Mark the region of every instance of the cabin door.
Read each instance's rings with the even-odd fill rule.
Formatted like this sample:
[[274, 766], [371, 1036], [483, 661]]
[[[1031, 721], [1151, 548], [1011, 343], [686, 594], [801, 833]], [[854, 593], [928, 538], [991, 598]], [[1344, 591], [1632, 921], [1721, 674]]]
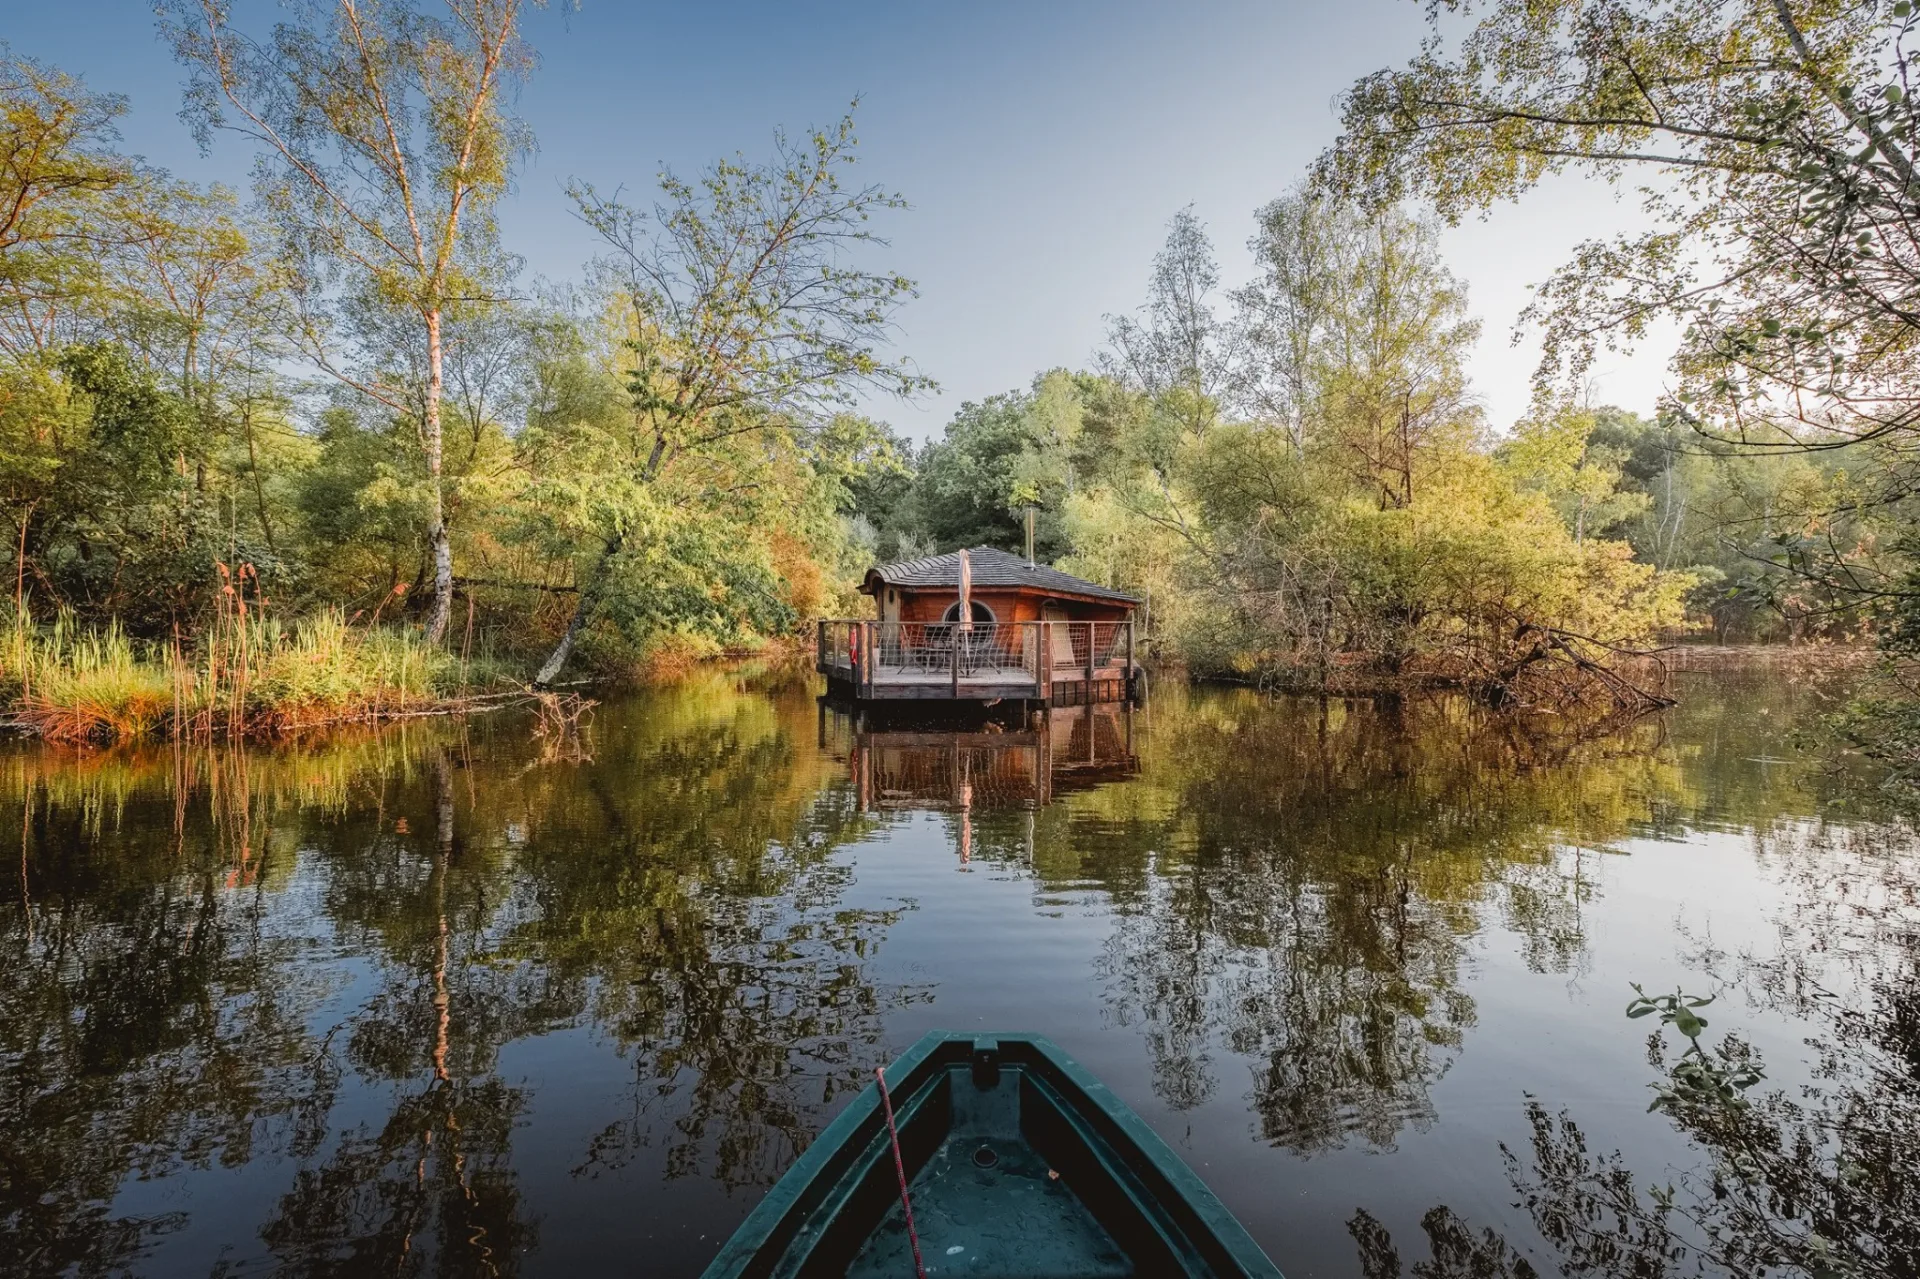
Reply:
[[[1049, 636], [1051, 662], [1054, 667], [1072, 667], [1076, 665], [1071, 626], [1060, 624], [1046, 626]], [[1064, 623], [1068, 620], [1065, 608], [1057, 602], [1049, 601], [1042, 606], [1041, 618], [1044, 623]]]

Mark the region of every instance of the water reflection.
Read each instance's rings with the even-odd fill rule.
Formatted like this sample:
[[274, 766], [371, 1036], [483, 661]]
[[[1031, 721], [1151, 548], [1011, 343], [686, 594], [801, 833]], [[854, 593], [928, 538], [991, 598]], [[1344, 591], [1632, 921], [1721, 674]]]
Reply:
[[1028, 725], [1010, 727], [997, 723], [960, 727], [878, 725], [835, 708], [823, 698], [819, 708], [818, 746], [845, 765], [862, 810], [971, 812], [977, 809], [1038, 809], [1052, 802], [1056, 797], [1136, 775], [1139, 763], [1134, 746], [1135, 710], [1131, 705], [1111, 704], [1061, 708], [1034, 717]]
[[[1778, 893], [1765, 935], [1733, 945], [1681, 923], [1678, 978], [1688, 990], [1712, 996], [1711, 1017], [1724, 1031], [1702, 1037], [1708, 1062], [1761, 1074], [1759, 1082], [1715, 1097], [1690, 1081], [1675, 1033], [1645, 1033], [1646, 1071], [1639, 1076], [1693, 1156], [1677, 1166], [1630, 1158], [1593, 1134], [1606, 1109], [1526, 1098], [1527, 1138], [1500, 1146], [1507, 1178], [1541, 1248], [1530, 1249], [1526, 1227], [1471, 1226], [1443, 1202], [1420, 1218], [1432, 1260], [1411, 1267], [1414, 1276], [1707, 1275], [1913, 1276], [1920, 1273], [1920, 1063], [1914, 1031], [1920, 1024], [1920, 851], [1910, 819], [1884, 810], [1872, 821], [1795, 814], [1792, 808], [1756, 816], [1745, 832]], [[1349, 1222], [1367, 1279], [1396, 1279], [1404, 1272], [1391, 1233], [1364, 1207]]]
[[1122, 1024], [1139, 1024], [1154, 1054], [1156, 1091], [1175, 1109], [1196, 1106], [1214, 1095], [1219, 1073], [1209, 1055], [1215, 1041], [1256, 1062], [1252, 1103], [1263, 1139], [1305, 1155], [1358, 1138], [1386, 1150], [1403, 1128], [1433, 1122], [1431, 1087], [1444, 1075], [1476, 1021], [1476, 1003], [1463, 981], [1463, 963], [1492, 910], [1521, 942], [1530, 968], [1563, 973], [1581, 960], [1588, 862], [1623, 836], [1645, 808], [1640, 796], [1683, 789], [1674, 762], [1660, 751], [1662, 724], [1644, 721], [1586, 748], [1481, 716], [1461, 702], [1433, 701], [1380, 710], [1327, 703], [1271, 715], [1231, 700], [1196, 707], [1155, 773], [1168, 801], [1158, 818], [1133, 825], [1138, 848], [1162, 850], [1137, 898], [1116, 886], [1121, 908], [1107, 951], [1106, 995]]
[[[1170, 689], [1146, 712], [1082, 707], [1022, 729], [956, 735], [871, 727], [822, 713], [806, 683], [785, 674], [714, 673], [603, 711], [579, 750], [553, 751], [512, 718], [406, 728], [261, 751], [61, 753], [18, 744], [0, 752], [0, 829], [19, 832], [18, 882], [0, 915], [0, 1247], [18, 1273], [538, 1273], [647, 1260], [662, 1273], [693, 1272], [870, 1071], [927, 1026], [995, 1023], [1048, 1029], [1178, 1142], [1285, 1266], [1330, 1274], [1453, 1274], [1674, 1273], [1701, 1245], [1648, 1197], [1655, 1169], [1692, 1167], [1695, 1206], [1788, 1258], [1776, 1205], [1912, 1257], [1920, 879], [1906, 825], [1891, 813], [1827, 807], [1841, 781], [1791, 761], [1793, 728], [1817, 712], [1822, 689], [1725, 678], [1699, 683], [1680, 712], [1595, 735], [1492, 718], [1445, 699], [1382, 707]], [[1620, 1015], [1626, 979], [1718, 989], [1783, 1089], [1735, 1130], [1640, 1115], [1659, 1074]], [[1714, 851], [1721, 881], [1704, 897], [1684, 858]], [[1722, 1194], [1731, 1167], [1766, 1193]]]

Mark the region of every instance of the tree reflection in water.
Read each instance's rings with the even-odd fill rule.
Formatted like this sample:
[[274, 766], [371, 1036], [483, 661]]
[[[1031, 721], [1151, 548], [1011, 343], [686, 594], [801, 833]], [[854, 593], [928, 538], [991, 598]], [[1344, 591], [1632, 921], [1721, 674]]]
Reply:
[[1154, 875], [1143, 884], [1114, 886], [1120, 914], [1106, 952], [1107, 997], [1118, 1022], [1140, 1025], [1154, 1055], [1158, 1094], [1174, 1110], [1199, 1106], [1218, 1086], [1211, 1043], [1258, 1060], [1251, 1102], [1265, 1140], [1306, 1155], [1355, 1140], [1389, 1149], [1402, 1129], [1432, 1122], [1431, 1086], [1445, 1073], [1477, 1016], [1460, 971], [1467, 948], [1496, 909], [1538, 970], [1565, 971], [1581, 956], [1585, 861], [1623, 835], [1645, 808], [1643, 796], [1680, 787], [1674, 764], [1658, 750], [1661, 724], [1645, 721], [1597, 743], [1534, 734], [1452, 699], [1380, 708], [1302, 701], [1269, 708], [1250, 698], [1212, 698], [1190, 712], [1149, 778], [1161, 802], [1127, 822], [1127, 838], [1151, 857]]
[[[1672, 1035], [1651, 1034], [1647, 1054], [1663, 1109], [1702, 1158], [1694, 1169], [1636, 1169], [1619, 1154], [1594, 1151], [1572, 1108], [1555, 1112], [1535, 1098], [1524, 1104], [1532, 1140], [1524, 1152], [1502, 1147], [1510, 1181], [1561, 1274], [1608, 1276], [1758, 1275], [1863, 1276], [1904, 1279], [1920, 1274], [1920, 1062], [1913, 1031], [1920, 1022], [1920, 855], [1910, 823], [1886, 820], [1841, 826], [1812, 822], [1780, 823], [1757, 837], [1759, 855], [1774, 864], [1788, 893], [1775, 914], [1778, 936], [1773, 950], [1729, 955], [1702, 944], [1686, 978], [1717, 989], [1715, 1021], [1782, 1016], [1809, 1027], [1810, 1077], [1796, 1086], [1755, 1085], [1731, 1102], [1679, 1086]], [[1436, 1261], [1413, 1275], [1533, 1275], [1526, 1257], [1489, 1227], [1476, 1237], [1443, 1205], [1422, 1219]], [[1394, 1279], [1402, 1270], [1387, 1231], [1363, 1208], [1350, 1223], [1368, 1279]], [[1737, 1027], [1709, 1046], [1708, 1059], [1725, 1067], [1765, 1066], [1763, 1055]], [[1440, 1265], [1468, 1240], [1476, 1269]]]
[[220, 812], [219, 822], [186, 821], [168, 792], [184, 766], [174, 759], [53, 764], [42, 754], [4, 756], [5, 793], [21, 810], [21, 898], [0, 920], [0, 1143], [0, 1221], [13, 1274], [105, 1273], [128, 1265], [148, 1238], [181, 1225], [178, 1213], [127, 1215], [112, 1210], [116, 1190], [130, 1176], [157, 1176], [180, 1164], [243, 1164], [253, 1156], [261, 1122], [302, 1118], [298, 1096], [311, 1051], [305, 1024], [317, 992], [273, 978], [296, 959], [297, 944], [266, 929], [272, 868], [290, 856], [288, 832], [270, 819], [255, 820], [247, 771], [230, 759], [197, 761], [192, 782]]
[[[513, 719], [410, 728], [263, 751], [60, 753], [20, 745], [0, 752], [0, 829], [20, 832], [18, 887], [0, 907], [0, 1243], [12, 1274], [103, 1273], [216, 1252], [232, 1272], [508, 1274], [567, 1242], [552, 1219], [602, 1177], [620, 1193], [744, 1192], [699, 1226], [721, 1234], [927, 1014], [966, 1003], [974, 969], [947, 967], [935, 933], [958, 918], [1016, 953], [1079, 956], [1053, 973], [1053, 1011], [1085, 1006], [1083, 1038], [1116, 1033], [1151, 1065], [1134, 1103], [1233, 1118], [1210, 1155], [1245, 1171], [1398, 1146], [1444, 1119], [1438, 1083], [1468, 1062], [1494, 996], [1476, 983], [1475, 947], [1494, 933], [1511, 942], [1519, 970], [1582, 979], [1612, 855], [1630, 839], [1751, 830], [1755, 866], [1786, 891], [1776, 946], [1724, 954], [1703, 933], [1683, 970], [1636, 977], [1722, 991], [1716, 1033], [1764, 1017], [1817, 1029], [1807, 1086], [1781, 1077], [1739, 1114], [1675, 1112], [1701, 1163], [1683, 1178], [1606, 1155], [1565, 1098], [1513, 1096], [1515, 1213], [1488, 1221], [1423, 1198], [1406, 1222], [1355, 1182], [1347, 1263], [1372, 1276], [1744, 1273], [1815, 1264], [1813, 1235], [1856, 1252], [1854, 1273], [1913, 1274], [1920, 877], [1907, 825], [1866, 811], [1823, 822], [1819, 779], [1754, 763], [1785, 752], [1734, 693], [1694, 690], [1680, 740], [1658, 719], [1591, 736], [1526, 729], [1446, 699], [1373, 707], [1166, 688], [1146, 714], [1061, 714], [1044, 732], [893, 738], [819, 719], [809, 690], [712, 674], [602, 714], [582, 750], [545, 750]], [[611, 1067], [576, 1128], [553, 1129], [548, 1106], [592, 1063]], [[227, 1205], [165, 1188], [243, 1170], [259, 1197]], [[896, 886], [951, 873], [965, 856], [955, 915]], [[1634, 1111], [1671, 1061], [1617, 1087]], [[559, 1064], [543, 1076], [513, 1054], [539, 1042]], [[528, 1158], [540, 1141], [559, 1148], [556, 1174]], [[215, 1245], [168, 1253], [197, 1229]]]
[[0, 921], [0, 1124], [7, 1133], [0, 1227], [18, 1275], [115, 1270], [181, 1219], [116, 1215], [111, 1206], [127, 1179], [276, 1158], [292, 1163], [291, 1183], [259, 1235], [280, 1266], [296, 1273], [513, 1273], [538, 1234], [512, 1162], [512, 1135], [532, 1099], [497, 1070], [503, 1045], [558, 1029], [595, 1025], [633, 1060], [636, 1116], [608, 1127], [581, 1156], [584, 1167], [615, 1164], [637, 1144], [665, 1142], [669, 1173], [744, 1185], [770, 1182], [881, 1057], [881, 1015], [919, 993], [874, 985], [863, 970], [895, 912], [841, 908], [846, 871], [829, 863], [835, 847], [871, 828], [829, 766], [806, 751], [795, 704], [689, 687], [596, 749], [594, 762], [543, 764], [501, 747], [509, 726], [402, 732], [256, 754], [64, 756], [28, 749], [6, 755], [6, 796], [23, 811], [22, 894]]

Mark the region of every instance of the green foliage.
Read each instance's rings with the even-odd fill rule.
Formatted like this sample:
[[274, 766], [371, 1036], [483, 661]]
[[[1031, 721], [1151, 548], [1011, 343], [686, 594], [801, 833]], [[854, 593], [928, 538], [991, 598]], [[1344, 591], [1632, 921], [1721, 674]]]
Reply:
[[992, 396], [981, 402], [963, 404], [938, 440], [930, 442], [918, 457], [912, 499], [898, 506], [889, 524], [937, 551], [985, 544], [1018, 553], [1025, 549], [1027, 510], [1033, 509], [1035, 556], [1051, 562], [1071, 548], [1062, 517], [1079, 472], [1082, 426], [1091, 379], [1055, 369], [1037, 376], [1029, 390]]
[[321, 413], [313, 439], [314, 456], [293, 475], [294, 496], [313, 568], [315, 589], [326, 599], [376, 600], [402, 582], [416, 582], [425, 555], [430, 502], [410, 424], [377, 413], [361, 414], [346, 406], [336, 406]]
[[1589, 412], [1564, 411], [1545, 418], [1519, 423], [1513, 438], [1499, 450], [1501, 458], [1512, 469], [1522, 487], [1546, 494], [1580, 542], [1590, 530], [1603, 536], [1649, 509], [1650, 495], [1622, 487], [1627, 451], [1596, 440], [1597, 416]]
[[[0, 105], [14, 158], [0, 165], [0, 390], [0, 490], [18, 611], [143, 643], [199, 644], [218, 627], [223, 565], [251, 564], [278, 614], [419, 626], [439, 643], [513, 654], [551, 682], [580, 649], [598, 672], [781, 641], [811, 616], [866, 608], [852, 588], [871, 561], [983, 543], [1034, 553], [1091, 579], [1141, 592], [1157, 651], [1205, 671], [1328, 690], [1465, 683], [1497, 699], [1564, 701], [1570, 684], [1636, 695], [1607, 671], [1624, 651], [1704, 621], [1718, 637], [1848, 638], [1900, 613], [1910, 592], [1899, 478], [1882, 456], [1802, 455], [1793, 423], [1740, 419], [1740, 446], [1703, 444], [1697, 425], [1727, 426], [1694, 399], [1653, 423], [1613, 410], [1543, 409], [1497, 446], [1465, 372], [1479, 329], [1428, 218], [1363, 197], [1418, 187], [1448, 215], [1529, 181], [1495, 162], [1539, 141], [1511, 130], [1464, 169], [1382, 177], [1382, 141], [1357, 131], [1320, 174], [1255, 212], [1250, 281], [1226, 290], [1207, 229], [1189, 208], [1172, 217], [1137, 310], [1111, 317], [1092, 371], [1047, 370], [1021, 389], [963, 405], [942, 437], [919, 448], [852, 410], [864, 392], [911, 396], [933, 384], [889, 345], [913, 282], [879, 265], [880, 228], [905, 202], [886, 187], [856, 183], [853, 119], [775, 142], [767, 159], [724, 158], [690, 179], [664, 173], [650, 208], [576, 184], [578, 211], [605, 243], [588, 288], [507, 301], [517, 266], [493, 213], [530, 138], [508, 112], [511, 87], [532, 67], [519, 0], [484, 0], [448, 18], [399, 3], [362, 14], [300, 6], [269, 40], [246, 38], [219, 8], [169, 2], [162, 26], [189, 71], [188, 117], [203, 130], [238, 129], [263, 150], [254, 202], [179, 182], [111, 150], [120, 102], [29, 61], [0, 57]], [[1747, 362], [1849, 342], [1828, 319], [1776, 309], [1742, 320]], [[1487, 50], [1579, 17], [1498, 6], [1473, 48], [1504, 93], [1526, 79]], [[1878, 18], [1823, 26], [1840, 52], [1892, 48]], [[1904, 98], [1861, 108], [1874, 128], [1905, 129]], [[1821, 219], [1841, 218], [1812, 177], [1791, 178]], [[288, 375], [297, 360], [332, 380], [324, 397]], [[1726, 6], [1701, 0], [1675, 22], [1720, 20]]]
[[1635, 445], [1597, 438], [1603, 422], [1618, 433], [1617, 412], [1559, 414], [1522, 427], [1514, 441], [1492, 451], [1464, 369], [1477, 333], [1461, 285], [1440, 262], [1434, 226], [1398, 213], [1374, 214], [1300, 190], [1262, 209], [1252, 244], [1261, 273], [1240, 292], [1223, 296], [1208, 234], [1189, 211], [1174, 218], [1137, 314], [1112, 318], [1098, 374], [1046, 373], [1025, 390], [966, 404], [915, 460], [911, 482], [853, 494], [879, 548], [1022, 547], [1026, 509], [1034, 509], [1037, 556], [1146, 598], [1156, 649], [1202, 671], [1325, 689], [1385, 689], [1426, 682], [1467, 684], [1498, 698], [1566, 698], [1570, 684], [1632, 702], [1643, 694], [1605, 670], [1617, 654], [1683, 627], [1683, 597], [1701, 579], [1617, 539], [1654, 507], [1654, 498], [1626, 470]]
[[[498, 302], [515, 267], [500, 248], [495, 210], [532, 138], [505, 108], [534, 61], [519, 32], [524, 0], [473, 0], [439, 15], [406, 3], [362, 7], [299, 6], [264, 39], [235, 28], [228, 7], [173, 0], [159, 8], [162, 31], [189, 72], [186, 113], [205, 146], [216, 131], [234, 131], [260, 149], [255, 191], [279, 244], [286, 289], [296, 303], [285, 333], [320, 369], [416, 423], [425, 472], [434, 586], [428, 633], [438, 643], [450, 622], [454, 577], [443, 401], [449, 326]], [[418, 377], [395, 381], [384, 340], [400, 316], [421, 357]]]
[[[451, 648], [533, 654], [581, 638], [602, 670], [630, 668], [659, 647], [692, 654], [764, 645], [821, 611], [842, 611], [875, 546], [851, 508], [903, 479], [905, 448], [882, 427], [845, 411], [858, 388], [907, 394], [932, 384], [884, 349], [910, 281], [869, 267], [873, 215], [904, 207], [895, 194], [844, 183], [856, 147], [851, 122], [778, 144], [770, 162], [722, 161], [693, 183], [665, 175], [654, 221], [580, 187], [582, 210], [610, 246], [590, 290], [508, 303], [498, 287], [515, 272], [492, 213], [529, 138], [505, 110], [506, 90], [531, 67], [518, 0], [500, 0], [442, 18], [402, 3], [360, 13], [301, 7], [267, 42], [247, 39], [222, 10], [170, 5], [162, 26], [190, 70], [189, 117], [204, 130], [239, 129], [264, 151], [251, 208], [111, 153], [118, 103], [37, 64], [0, 56], [0, 206], [13, 210], [0, 230], [0, 493], [20, 634], [71, 625], [126, 658], [75, 669], [74, 703], [128, 702], [86, 690], [150, 661], [155, 643], [197, 651], [220, 630], [224, 566], [246, 565], [281, 617], [422, 627]], [[332, 379], [325, 396], [288, 375], [299, 360]], [[357, 658], [315, 664], [393, 682]], [[295, 620], [261, 652], [308, 643]]]
[[107, 149], [127, 104], [118, 96], [93, 93], [73, 77], [14, 53], [0, 42], [0, 157], [0, 349], [17, 356], [44, 352], [66, 339], [61, 322], [71, 302], [102, 287], [101, 252], [125, 237], [114, 235], [114, 213], [126, 208], [116, 198], [136, 183], [136, 165]]
[[1723, 1054], [1710, 1054], [1699, 1041], [1709, 1022], [1695, 1011], [1712, 1003], [1716, 996], [1690, 997], [1677, 990], [1674, 994], [1649, 997], [1638, 983], [1631, 983], [1637, 997], [1627, 1006], [1626, 1017], [1634, 1019], [1658, 1013], [1661, 1026], [1670, 1026], [1686, 1039], [1688, 1045], [1670, 1068], [1668, 1080], [1655, 1086], [1656, 1096], [1648, 1109], [1678, 1112], [1684, 1107], [1705, 1105], [1739, 1107], [1748, 1105], [1744, 1093], [1765, 1079], [1764, 1069], [1749, 1057], [1730, 1058]]
[[1835, 6], [1736, 0], [1594, 5], [1495, 0], [1458, 27], [1442, 17], [1466, 5], [1431, 5], [1432, 37], [1406, 67], [1364, 76], [1343, 99], [1343, 134], [1315, 168], [1321, 187], [1377, 208], [1417, 198], [1451, 221], [1524, 196], [1546, 176], [1575, 172], [1639, 193], [1641, 227], [1581, 244], [1539, 290], [1523, 321], [1540, 323], [1545, 343], [1539, 385], [1550, 394], [1579, 384], [1599, 350], [1630, 347], [1663, 322], [1681, 331], [1662, 426], [1670, 459], [1636, 543], [1664, 566], [1703, 565], [1711, 593], [1695, 598], [1721, 636], [1847, 637], [1871, 630], [1910, 601], [1916, 488], [1909, 459], [1916, 427], [1909, 405], [1920, 335], [1911, 299], [1920, 280], [1914, 187], [1920, 156], [1920, 117], [1906, 81], [1918, 21], [1911, 3]]
[[[869, 220], [905, 202], [882, 188], [845, 186], [857, 143], [851, 115], [797, 143], [780, 134], [766, 163], [723, 159], [692, 183], [666, 173], [651, 217], [583, 184], [572, 190], [582, 216], [609, 246], [598, 270], [620, 312], [617, 358], [628, 404], [622, 419], [551, 425], [550, 456], [569, 458], [564, 473], [544, 476], [541, 506], [547, 528], [580, 535], [578, 604], [536, 679], [546, 685], [561, 674], [584, 627], [599, 619], [614, 622], [628, 643], [646, 642], [653, 632], [683, 631], [725, 645], [792, 617], [775, 604], [771, 576], [756, 569], [822, 532], [821, 504], [844, 499], [835, 461], [816, 470], [818, 421], [866, 387], [903, 397], [934, 385], [908, 363], [882, 356], [894, 312], [915, 290], [910, 279], [860, 266], [856, 256], [878, 242]], [[783, 531], [770, 512], [796, 504], [808, 515]]]
[[271, 564], [273, 555], [257, 542], [257, 526], [233, 527], [231, 504], [206, 485], [215, 454], [191, 406], [116, 346], [93, 345], [67, 348], [51, 366], [35, 363], [18, 366], [8, 375], [12, 411], [1, 415], [23, 446], [7, 463], [5, 499], [14, 525], [20, 582], [67, 602], [91, 620], [121, 619], [136, 634], [156, 635], [204, 610], [218, 585], [214, 563], [238, 552]]
[[[1124, 558], [1172, 566], [1158, 592], [1168, 644], [1195, 665], [1286, 684], [1346, 688], [1435, 680], [1468, 684], [1501, 698], [1538, 695], [1542, 673], [1593, 675], [1614, 654], [1677, 626], [1687, 578], [1633, 561], [1630, 546], [1590, 537], [1579, 516], [1610, 500], [1622, 516], [1637, 503], [1617, 496], [1619, 470], [1584, 457], [1586, 438], [1523, 433], [1513, 465], [1489, 457], [1463, 368], [1476, 333], [1460, 287], [1438, 259], [1431, 228], [1392, 213], [1376, 216], [1296, 195], [1265, 210], [1255, 243], [1266, 273], [1236, 299], [1237, 321], [1192, 320], [1193, 331], [1235, 331], [1235, 341], [1148, 344], [1151, 350], [1179, 348], [1228, 366], [1178, 379], [1138, 370], [1112, 386], [1088, 433], [1101, 441], [1099, 477], [1075, 506], [1089, 540], [1138, 548]], [[1198, 264], [1173, 278], [1205, 281], [1207, 254], [1188, 226], [1176, 226], [1152, 286], [1163, 293], [1174, 256]], [[1210, 299], [1199, 295], [1182, 308], [1150, 301], [1149, 316], [1209, 314]], [[1191, 402], [1202, 387], [1219, 400], [1203, 414]], [[1137, 353], [1109, 365], [1121, 373], [1145, 367]], [[1116, 327], [1116, 341], [1140, 346], [1139, 330]], [[1613, 697], [1635, 695], [1597, 675]], [[1551, 500], [1573, 493], [1563, 519]]]

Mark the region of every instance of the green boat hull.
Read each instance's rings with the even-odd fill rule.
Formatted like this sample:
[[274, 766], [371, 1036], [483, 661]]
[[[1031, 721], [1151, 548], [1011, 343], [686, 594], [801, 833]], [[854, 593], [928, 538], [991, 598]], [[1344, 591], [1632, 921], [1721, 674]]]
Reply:
[[[1044, 1037], [1023, 1034], [967, 1035], [933, 1032], [922, 1039], [886, 1072], [920, 1247], [927, 1275], [1047, 1279], [1140, 1276], [1281, 1279], [1280, 1272], [1193, 1172], [1113, 1093]], [[879, 1089], [870, 1085], [807, 1150], [736, 1232], [705, 1272], [705, 1279], [810, 1279], [818, 1275], [912, 1279], [914, 1263]]]

